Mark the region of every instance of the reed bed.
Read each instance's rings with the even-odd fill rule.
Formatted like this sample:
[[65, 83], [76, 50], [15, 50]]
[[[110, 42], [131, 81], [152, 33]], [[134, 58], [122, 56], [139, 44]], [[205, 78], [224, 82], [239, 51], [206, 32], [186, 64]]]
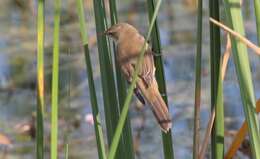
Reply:
[[[221, 14], [219, 1], [209, 1], [210, 29], [210, 64], [211, 96], [211, 115], [205, 137], [200, 144], [200, 116], [201, 94], [202, 50], [202, 38], [203, 0], [198, 0], [197, 11], [197, 41], [195, 74], [194, 111], [193, 152], [193, 159], [204, 158], [207, 148], [209, 139], [211, 136], [211, 158], [219, 159], [226, 158], [233, 158], [248, 129], [251, 151], [253, 159], [260, 159], [260, 146], [259, 123], [257, 116], [256, 101], [253, 87], [253, 83], [248, 56], [247, 46], [259, 54], [259, 47], [255, 45], [245, 38], [245, 31], [242, 16], [240, 0], [224, 0], [225, 16], [225, 24], [219, 23]], [[138, 76], [144, 56], [145, 46], [142, 49], [137, 63], [132, 81], [128, 89], [124, 78], [123, 78], [118, 65], [115, 61], [116, 48], [114, 43], [110, 43], [108, 39], [103, 33], [108, 27], [109, 16], [106, 15], [105, 0], [93, 0], [97, 42], [101, 76], [102, 94], [104, 104], [106, 131], [103, 132], [104, 128], [101, 123], [100, 114], [100, 107], [97, 100], [97, 94], [93, 75], [92, 62], [90, 57], [88, 29], [85, 17], [84, 5], [82, 0], [77, 0], [77, 14], [78, 14], [82, 46], [84, 50], [85, 61], [93, 119], [98, 155], [99, 159], [134, 159], [135, 156], [132, 131], [129, 114], [129, 108]], [[230, 53], [230, 47], [232, 47], [232, 52], [236, 70], [245, 117], [245, 121], [234, 140], [226, 156], [224, 154], [224, 109], [223, 82]], [[37, 114], [36, 153], [37, 159], [43, 159], [45, 155], [44, 148], [44, 112], [45, 108], [44, 85], [44, 34], [45, 14], [44, 10], [45, 0], [39, 0], [37, 13]], [[51, 159], [58, 159], [58, 129], [59, 81], [59, 47], [61, 4], [61, 0], [54, 0], [54, 7], [53, 55], [52, 73], [51, 110], [51, 140], [50, 144], [51, 150]], [[160, 25], [157, 20], [162, 0], [147, 0], [147, 8], [149, 20], [149, 29], [144, 41], [150, 41], [152, 49], [155, 54], [154, 61], [156, 68], [156, 78], [158, 82], [159, 90], [166, 104], [168, 104], [162, 49], [160, 38]], [[162, 133], [163, 150], [165, 159], [174, 159], [174, 146], [179, 146], [173, 144], [172, 130], [167, 133]], [[228, 33], [231, 38], [231, 45], [227, 46], [228, 53], [221, 56], [221, 36], [220, 28], [224, 28]], [[118, 23], [117, 4], [117, 0], [109, 0], [109, 4], [110, 21], [111, 25]], [[254, 0], [255, 13], [257, 30], [258, 45], [260, 45], [260, 33], [259, 29], [260, 21], [260, 1]], [[65, 145], [65, 158], [69, 158], [69, 144]], [[106, 132], [107, 136], [107, 144], [104, 140]], [[259, 107], [259, 100], [257, 104]]]

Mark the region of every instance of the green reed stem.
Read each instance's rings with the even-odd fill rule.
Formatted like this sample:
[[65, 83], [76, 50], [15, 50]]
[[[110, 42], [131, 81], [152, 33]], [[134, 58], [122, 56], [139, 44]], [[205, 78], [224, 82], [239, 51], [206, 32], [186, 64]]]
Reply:
[[[212, 158], [218, 159], [222, 159], [224, 156], [224, 117], [223, 100], [222, 81], [220, 77], [221, 77], [221, 50], [220, 33], [220, 29], [212, 24], [210, 22], [210, 50], [211, 72], [211, 104], [212, 110], [215, 110], [215, 119], [212, 132], [212, 142], [211, 146], [212, 150]], [[215, 19], [219, 20], [219, 1], [213, 1], [209, 0], [210, 17], [214, 18]]]
[[[120, 110], [119, 108], [117, 95], [116, 82], [114, 77], [114, 73], [112, 59], [113, 58], [110, 50], [109, 43], [107, 37], [102, 33], [106, 30], [107, 26], [107, 21], [105, 11], [105, 7], [104, 0], [94, 0], [94, 8], [95, 18], [97, 37], [98, 50], [99, 54], [99, 59], [101, 75], [101, 79], [103, 92], [103, 96], [105, 113], [107, 133], [108, 144], [110, 147], [115, 132], [119, 117]], [[120, 141], [119, 151], [117, 151], [117, 156], [116, 158], [120, 159], [125, 157], [124, 150], [124, 146], [123, 138], [121, 138]]]
[[69, 145], [68, 142], [65, 146], [65, 159], [69, 159]]
[[[160, 34], [158, 26], [157, 19], [155, 19], [154, 25], [152, 30], [151, 37], [152, 50], [155, 52], [156, 56], [154, 56], [154, 63], [156, 68], [156, 72], [155, 73], [158, 84], [159, 90], [164, 100], [168, 107], [167, 91], [166, 88], [166, 84], [164, 72], [162, 52], [160, 38]], [[174, 157], [173, 145], [172, 140], [171, 130], [166, 133], [162, 132], [162, 137], [164, 154], [164, 158], [167, 159], [173, 159]], [[152, 20], [155, 8], [155, 5], [154, 0], [147, 0], [148, 9], [149, 19], [150, 23]]]
[[202, 12], [203, 4], [202, 0], [198, 0], [197, 19], [197, 42], [196, 59], [196, 63], [195, 70], [196, 68], [195, 75], [195, 86], [194, 113], [194, 127], [193, 146], [193, 159], [197, 159], [199, 155], [200, 141], [200, 115], [201, 95], [201, 69], [202, 49], [202, 20], [203, 16]]
[[36, 153], [37, 159], [43, 159], [44, 157], [44, 108], [44, 59], [44, 25], [45, 21], [44, 10], [44, 0], [39, 0], [38, 2], [37, 29], [37, 112], [36, 139]]
[[123, 108], [122, 112], [120, 116], [119, 120], [114, 137], [113, 138], [109, 153], [108, 158], [109, 159], [114, 159], [116, 153], [123, 127], [124, 127], [124, 123], [125, 123], [129, 108], [130, 103], [136, 83], [138, 78], [137, 78], [142, 64], [143, 62], [145, 49], [146, 43], [150, 37], [155, 20], [158, 13], [161, 2], [161, 0], [158, 0], [153, 16], [152, 20], [151, 20], [148, 33], [146, 37], [145, 42], [142, 48], [141, 53], [138, 60], [135, 72], [134, 71], [133, 79], [128, 91]]
[[[127, 159], [134, 159], [135, 157], [133, 146], [133, 142], [131, 128], [130, 120], [128, 114], [126, 121], [122, 134], [124, 149], [124, 158]], [[116, 74], [117, 90], [118, 91], [117, 93], [120, 110], [121, 112], [122, 110], [127, 91], [126, 90], [126, 81], [123, 76], [121, 72], [121, 67], [120, 69], [119, 65], [116, 60], [115, 61]], [[111, 23], [111, 25], [118, 23], [118, 19], [116, 1], [114, 0], [109, 0]], [[113, 41], [114, 55], [114, 59], [117, 59], [116, 58], [116, 46], [114, 42]]]
[[92, 110], [94, 121], [94, 125], [96, 137], [97, 147], [99, 158], [100, 159], [106, 159], [105, 146], [104, 137], [102, 129], [98, 105], [97, 99], [95, 86], [94, 83], [92, 67], [89, 51], [88, 42], [88, 35], [86, 31], [87, 30], [87, 26], [85, 22], [84, 10], [84, 6], [82, 0], [77, 0], [77, 7], [79, 20], [80, 24], [80, 28], [82, 41], [84, 48], [84, 52], [86, 65], [88, 80], [89, 89], [91, 101]]
[[[231, 36], [232, 50], [234, 61], [236, 67], [236, 71], [238, 79], [240, 90], [246, 121], [248, 125], [250, 142], [252, 157], [256, 159], [260, 159], [260, 143], [259, 126], [259, 122], [257, 117], [254, 91], [252, 78], [249, 61], [247, 48], [245, 44]], [[245, 36], [244, 26], [240, 4], [240, 0], [224, 0], [224, 5], [226, 12], [227, 18], [226, 20], [229, 27], [240, 34], [240, 35]]]
[[254, 6], [255, 12], [256, 22], [257, 36], [258, 42], [258, 46], [260, 46], [260, 1], [258, 0], [254, 0]]
[[55, 0], [54, 3], [54, 28], [53, 47], [53, 61], [52, 80], [52, 97], [51, 106], [52, 104], [51, 111], [51, 159], [57, 159], [57, 154], [58, 134], [58, 101], [59, 91], [58, 93], [59, 87], [59, 39], [60, 19], [60, 0]]

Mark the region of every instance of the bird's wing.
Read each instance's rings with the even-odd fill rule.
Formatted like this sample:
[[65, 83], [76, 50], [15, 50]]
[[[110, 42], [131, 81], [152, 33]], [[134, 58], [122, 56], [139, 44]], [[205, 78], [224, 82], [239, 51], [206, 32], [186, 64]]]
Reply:
[[[145, 53], [142, 65], [141, 64], [140, 72], [138, 76], [142, 79], [147, 87], [152, 83], [155, 78], [155, 69], [153, 55], [152, 50], [151, 52], [150, 47]], [[136, 66], [138, 58], [139, 57], [133, 57], [135, 58], [130, 57], [126, 57], [127, 60], [121, 60], [121, 64], [120, 65], [123, 73], [129, 82], [131, 82]], [[122, 51], [126, 51], [124, 50], [119, 50]]]
[[[121, 65], [121, 69], [123, 73], [126, 78], [126, 80], [130, 83], [132, 82], [132, 78], [134, 73], [134, 67], [130, 62], [126, 62], [128, 63], [125, 63]], [[145, 105], [145, 101], [143, 97], [140, 92], [139, 88], [135, 87], [134, 92], [136, 96], [139, 100], [141, 103]]]
[[[129, 49], [122, 49], [125, 48], [120, 45], [119, 44], [117, 50], [120, 52], [117, 57], [123, 72], [129, 82], [131, 82], [140, 53], [140, 48], [142, 48], [142, 44], [144, 40], [143, 38], [139, 38], [141, 39], [136, 39], [140, 41], [138, 44], [140, 44], [140, 46], [132, 47], [127, 48]], [[144, 57], [140, 70], [139, 76], [144, 82], [146, 86], [152, 85], [151, 84], [155, 78], [155, 68], [154, 64], [153, 53], [150, 47], [148, 47], [145, 52]]]
[[153, 55], [152, 51], [149, 47], [145, 53], [144, 57], [144, 61], [143, 61], [140, 73], [140, 76], [148, 87], [152, 84], [153, 80], [155, 80], [155, 69]]
[[[153, 55], [152, 51], [148, 48], [145, 54], [143, 62], [141, 66], [141, 68], [137, 81], [135, 89], [135, 93], [138, 99], [143, 103], [144, 103], [144, 97], [151, 106], [152, 110], [159, 124], [164, 132], [167, 132], [171, 127], [171, 120], [169, 112], [167, 107], [159, 92], [157, 83], [155, 79], [155, 69], [154, 64]], [[139, 58], [125, 58], [128, 60], [121, 60], [121, 68], [124, 75], [129, 82], [131, 82], [133, 77], [137, 61], [135, 61]], [[123, 54], [127, 52], [119, 52]], [[125, 50], [118, 50], [121, 51], [127, 51]]]

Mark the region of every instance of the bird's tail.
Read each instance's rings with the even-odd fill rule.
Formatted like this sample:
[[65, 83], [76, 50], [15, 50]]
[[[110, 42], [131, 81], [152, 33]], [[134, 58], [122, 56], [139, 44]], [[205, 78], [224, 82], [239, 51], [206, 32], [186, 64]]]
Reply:
[[156, 80], [153, 80], [153, 81], [149, 87], [146, 86], [142, 80], [143, 79], [139, 79], [137, 83], [137, 85], [146, 99], [147, 101], [151, 106], [153, 113], [157, 120], [157, 121], [161, 128], [164, 132], [168, 132], [172, 125], [172, 124], [168, 109], [164, 101], [159, 92]]

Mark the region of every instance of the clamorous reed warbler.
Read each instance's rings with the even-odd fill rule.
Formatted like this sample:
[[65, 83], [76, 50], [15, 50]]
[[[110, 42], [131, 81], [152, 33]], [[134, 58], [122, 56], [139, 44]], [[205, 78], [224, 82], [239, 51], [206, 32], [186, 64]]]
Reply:
[[[167, 106], [162, 98], [158, 89], [158, 85], [155, 76], [155, 68], [154, 64], [153, 53], [151, 49], [147, 43], [146, 44], [144, 58], [138, 77], [136, 86], [134, 92], [138, 99], [144, 104], [145, 104], [144, 96], [146, 100], [151, 106], [152, 111], [158, 122], [161, 128], [164, 132], [168, 132], [171, 127], [171, 120]], [[112, 38], [117, 44], [116, 59], [120, 67], [123, 74], [128, 82], [131, 82], [132, 80], [136, 64], [142, 48], [145, 42], [144, 38], [138, 31], [138, 30], [131, 25], [126, 23], [119, 23], [114, 25], [105, 31], [104, 34]]]

